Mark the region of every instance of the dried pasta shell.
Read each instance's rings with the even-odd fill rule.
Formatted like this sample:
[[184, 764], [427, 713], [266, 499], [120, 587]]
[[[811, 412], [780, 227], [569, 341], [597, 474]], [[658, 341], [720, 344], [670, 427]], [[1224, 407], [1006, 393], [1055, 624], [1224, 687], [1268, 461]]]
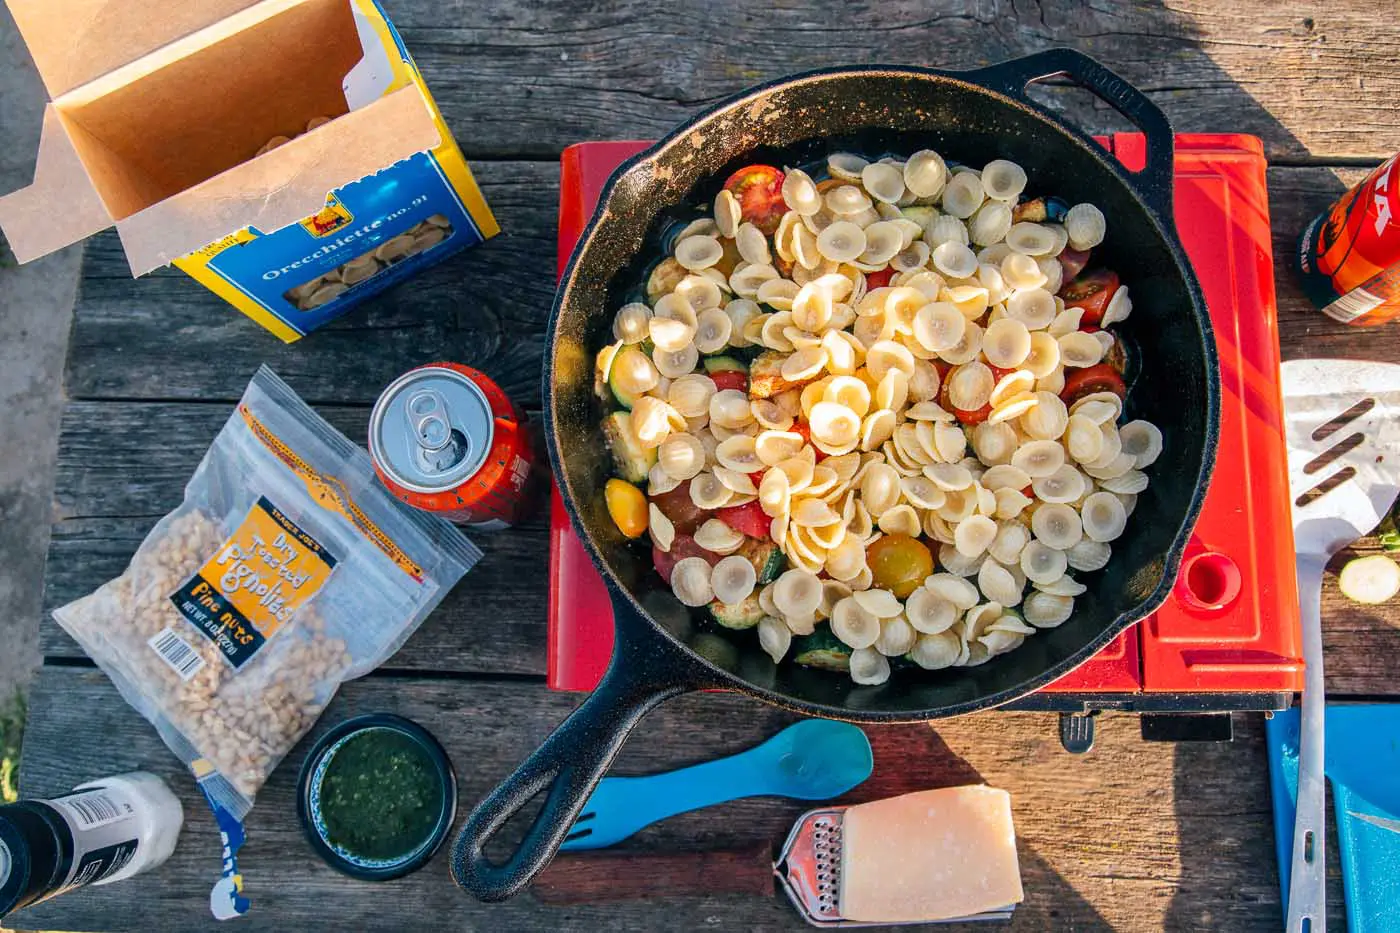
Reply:
[[756, 584], [756, 572], [752, 563], [745, 557], [734, 555], [722, 559], [715, 564], [712, 572], [711, 583], [715, 598], [725, 605], [736, 605], [742, 602], [752, 594]]
[[673, 544], [676, 532], [673, 524], [665, 514], [653, 503], [648, 504], [648, 532], [653, 543], [661, 552], [669, 553]]
[[1066, 574], [1051, 582], [1033, 584], [1038, 591], [1054, 595], [1067, 596], [1076, 596], [1081, 595], [1087, 591], [1087, 587]]
[[965, 557], [972, 558], [980, 556], [994, 541], [998, 530], [996, 522], [986, 516], [973, 515], [958, 523], [954, 530], [955, 544], [957, 551]]
[[757, 455], [755, 438], [747, 435], [739, 434], [722, 441], [716, 449], [716, 457], [719, 464], [729, 469], [743, 473], [755, 472], [762, 469], [764, 465]]
[[739, 429], [752, 422], [753, 415], [748, 396], [744, 391], [735, 389], [725, 389], [714, 393], [710, 399], [708, 412], [713, 425], [734, 429]]
[[908, 658], [926, 670], [940, 670], [953, 666], [959, 656], [960, 648], [958, 638], [951, 632], [944, 632], [936, 634], [920, 636], [914, 647], [908, 654]]
[[649, 336], [648, 323], [652, 315], [651, 308], [639, 302], [634, 302], [622, 307], [615, 315], [612, 330], [614, 338], [626, 344], [638, 344]]
[[1019, 320], [1004, 318], [986, 326], [983, 339], [983, 353], [991, 365], [1004, 369], [1013, 369], [1020, 366], [1030, 354], [1031, 340], [1027, 326]]
[[692, 501], [697, 508], [711, 510], [722, 508], [728, 505], [734, 496], [733, 491], [729, 489], [711, 472], [702, 471], [691, 479], [689, 489]]
[[877, 526], [883, 534], [894, 535], [899, 534], [911, 537], [917, 537], [922, 531], [922, 523], [918, 514], [913, 507], [907, 504], [900, 504], [883, 512], [878, 519]]
[[919, 198], [933, 198], [940, 194], [946, 182], [948, 174], [945, 162], [939, 154], [931, 150], [921, 150], [912, 154], [906, 161], [903, 168], [904, 182], [908, 190]]
[[678, 487], [682, 481], [671, 476], [657, 463], [652, 466], [648, 472], [648, 484], [647, 493], [651, 496], [661, 495]]
[[1109, 561], [1111, 554], [1110, 544], [1102, 542], [1097, 542], [1090, 539], [1084, 539], [1067, 549], [1066, 554], [1069, 566], [1077, 571], [1090, 572], [1102, 569]]
[[1087, 490], [1088, 483], [1084, 476], [1070, 464], [1064, 464], [1051, 474], [1034, 480], [1032, 486], [1037, 498], [1048, 503], [1072, 503], [1078, 501]]
[[934, 267], [941, 273], [954, 279], [964, 279], [975, 275], [978, 267], [977, 257], [967, 246], [954, 240], [949, 240], [939, 244], [932, 249], [931, 257]]
[[1032, 483], [1031, 477], [1023, 470], [1018, 467], [1008, 464], [994, 465], [984, 473], [979, 482], [985, 488], [993, 492], [1004, 488], [1023, 489]]
[[1121, 322], [1127, 319], [1130, 315], [1133, 307], [1128, 286], [1120, 286], [1114, 293], [1109, 302], [1101, 319], [1101, 326], [1106, 327], [1112, 324]]
[[1009, 566], [1019, 565], [1020, 556], [1030, 541], [1030, 532], [1022, 523], [1015, 521], [1004, 521], [999, 524], [995, 538], [988, 548], [988, 553], [1001, 564]]
[[1058, 240], [1054, 233], [1040, 224], [1022, 221], [1012, 225], [1006, 236], [1005, 241], [1014, 252], [1035, 257], [1048, 255], [1055, 247]]
[[1120, 537], [1126, 526], [1127, 515], [1120, 500], [1111, 492], [1098, 492], [1087, 496], [1081, 508], [1082, 523], [1085, 536], [1096, 542], [1110, 542]]
[[1017, 291], [1040, 288], [1046, 285], [1047, 277], [1033, 257], [1017, 252], [1011, 252], [1001, 262], [1000, 269], [1005, 283]]
[[853, 648], [868, 648], [874, 645], [880, 634], [881, 627], [880, 620], [857, 603], [854, 595], [838, 601], [833, 608], [831, 618], [832, 633], [845, 644]]
[[1016, 163], [1006, 160], [993, 160], [984, 166], [980, 180], [987, 197], [1003, 201], [1013, 201], [1020, 196], [1027, 183], [1026, 171]]
[[731, 239], [736, 236], [742, 213], [741, 208], [735, 196], [727, 189], [722, 189], [716, 197], [714, 204], [714, 218], [719, 234]]
[[674, 595], [685, 605], [692, 607], [699, 607], [708, 604], [715, 596], [711, 585], [712, 569], [709, 563], [702, 557], [687, 557], [678, 561], [672, 569], [671, 584]]
[[1058, 338], [1062, 363], [1068, 367], [1081, 368], [1095, 365], [1102, 360], [1104, 352], [1102, 345], [1090, 334], [1076, 331]]
[[860, 256], [867, 246], [865, 233], [858, 225], [846, 220], [839, 220], [826, 227], [817, 237], [816, 248], [821, 257], [838, 262], [848, 262]]
[[750, 222], [744, 222], [738, 227], [735, 239], [738, 252], [745, 261], [756, 264], [770, 264], [772, 260], [768, 239], [758, 227]]
[[822, 207], [822, 198], [813, 179], [801, 169], [790, 169], [786, 171], [781, 191], [784, 202], [791, 211], [799, 215], [808, 215], [816, 213]]
[[996, 603], [1000, 603], [1003, 607], [1019, 605], [1022, 597], [1022, 588], [1010, 571], [995, 560], [989, 558], [980, 566], [977, 578], [979, 588], [984, 596]]
[[742, 504], [739, 499], [751, 500], [757, 497], [758, 492], [750, 473], [738, 471], [723, 466], [715, 465], [713, 469], [714, 474], [724, 486], [736, 494], [735, 499], [731, 501], [730, 506], [736, 506]]
[[1135, 459], [1135, 469], [1143, 470], [1155, 463], [1163, 449], [1163, 441], [1161, 432], [1155, 425], [1143, 420], [1136, 420], [1120, 426], [1119, 431], [1122, 452], [1132, 455]]
[[672, 353], [680, 351], [692, 343], [696, 335], [696, 326], [677, 319], [670, 318], [652, 317], [648, 323], [649, 335], [652, 341], [659, 350]]
[[877, 519], [884, 512], [896, 505], [901, 494], [900, 475], [889, 464], [877, 463], [868, 468], [861, 479], [860, 488], [861, 500], [871, 517]]
[[904, 615], [881, 621], [881, 633], [874, 646], [874, 650], [886, 657], [901, 657], [912, 649], [917, 641], [919, 633]]
[[758, 488], [758, 499], [765, 514], [771, 517], [790, 514], [791, 491], [787, 475], [782, 469], [773, 469], [765, 472]]
[[1037, 508], [1031, 518], [1031, 528], [1037, 539], [1051, 547], [1064, 550], [1076, 545], [1083, 538], [1083, 527], [1079, 513], [1067, 504], [1045, 503]]
[[706, 459], [704, 447], [698, 438], [688, 433], [675, 433], [665, 438], [659, 446], [658, 453], [658, 463], [667, 475], [679, 481], [691, 479], [704, 468]]
[[1002, 241], [1012, 227], [1012, 210], [1007, 204], [996, 201], [987, 201], [968, 220], [967, 228], [971, 242], [981, 246], [986, 246]]
[[1129, 494], [1136, 495], [1146, 490], [1149, 484], [1148, 478], [1146, 474], [1136, 470], [1130, 470], [1118, 476], [1107, 478], [1101, 481], [1102, 487], [1107, 491], [1118, 494]]
[[945, 288], [940, 294], [940, 300], [953, 304], [966, 319], [976, 321], [987, 311], [989, 304], [987, 290], [978, 285], [958, 285]]
[[974, 607], [979, 600], [979, 594], [975, 586], [960, 575], [947, 572], [945, 573], [936, 573], [926, 578], [923, 587], [935, 595], [952, 603], [960, 614]]
[[1091, 394], [1078, 399], [1070, 409], [1071, 414], [1081, 414], [1100, 425], [1115, 422], [1122, 413], [1122, 401], [1115, 393], [1107, 392], [1100, 392]]
[[882, 267], [906, 246], [903, 240], [903, 231], [894, 222], [882, 221], [870, 225], [864, 230], [866, 238], [866, 248], [859, 258], [860, 263], [874, 265]]
[[955, 367], [948, 373], [946, 380], [947, 401], [956, 409], [967, 412], [975, 412], [987, 404], [996, 385], [996, 376], [988, 365], [975, 361]]
[[1034, 287], [1018, 289], [1006, 301], [1006, 313], [1008, 317], [1020, 322], [1029, 330], [1038, 330], [1050, 326], [1058, 313], [1053, 294], [1044, 288]]
[[680, 350], [673, 352], [664, 351], [658, 348], [652, 355], [652, 362], [659, 375], [673, 379], [692, 373], [699, 360], [699, 352], [692, 341]]
[[989, 466], [1009, 463], [1018, 445], [1018, 438], [1015, 430], [1008, 424], [988, 424], [984, 422], [973, 429], [972, 446], [979, 459]]
[[968, 322], [966, 326], [962, 337], [956, 346], [939, 352], [939, 357], [946, 362], [957, 365], [973, 361], [981, 351], [983, 339], [983, 328], [974, 322]]
[[1106, 231], [1106, 223], [1103, 213], [1095, 206], [1088, 203], [1079, 203], [1070, 208], [1065, 215], [1064, 224], [1070, 246], [1077, 250], [1084, 251], [1089, 250], [1103, 242]]
[[737, 267], [729, 277], [729, 284], [733, 292], [741, 297], [752, 299], [756, 297], [759, 288], [764, 282], [779, 278], [780, 274], [777, 269], [770, 265], [747, 264], [741, 269]]
[[1056, 627], [1069, 619], [1073, 613], [1073, 597], [1054, 595], [1043, 592], [1036, 592], [1029, 595], [1022, 608], [1023, 616], [1028, 623], [1040, 629]]
[[771, 616], [765, 616], [760, 621], [757, 628], [760, 647], [768, 654], [775, 664], [780, 663], [790, 649], [793, 634], [784, 622]]
[[934, 447], [938, 455], [944, 462], [953, 463], [961, 459], [966, 451], [967, 441], [964, 431], [955, 423], [939, 421], [934, 423]]
[[841, 185], [830, 189], [825, 194], [825, 207], [835, 214], [844, 216], [862, 213], [872, 207], [871, 198], [857, 185]]
[[710, 400], [716, 392], [715, 383], [708, 376], [699, 374], [689, 374], [674, 378], [667, 392], [667, 400], [675, 410], [687, 419], [703, 416], [708, 417]]
[[726, 555], [734, 553], [744, 542], [745, 536], [718, 519], [713, 518], [704, 522], [694, 533], [694, 539], [697, 545], [711, 552]]
[[869, 589], [858, 593], [854, 593], [852, 598], [862, 609], [879, 619], [884, 619], [896, 617], [904, 611], [904, 607], [891, 591], [884, 589]]
[[805, 444], [803, 435], [793, 432], [770, 430], [761, 432], [754, 438], [755, 452], [760, 462], [767, 466], [774, 466], [791, 457], [796, 456]]
[[1062, 577], [1068, 568], [1067, 559], [1063, 551], [1049, 546], [1039, 540], [1029, 542], [1020, 554], [1019, 565], [1027, 579], [1036, 584], [1050, 584]]
[[971, 172], [957, 172], [947, 183], [942, 192], [942, 207], [946, 213], [961, 219], [969, 218], [984, 201], [986, 196], [979, 176]]
[[1043, 330], [1031, 333], [1030, 352], [1021, 365], [1037, 380], [1043, 379], [1051, 375], [1061, 368], [1060, 351], [1058, 341]]
[[1048, 441], [1058, 440], [1067, 428], [1069, 415], [1062, 400], [1052, 392], [1040, 390], [1038, 382], [1037, 406], [1024, 414], [1020, 420], [1020, 428], [1033, 439]]
[[642, 396], [635, 401], [631, 416], [631, 427], [644, 450], [658, 448], [673, 430], [685, 430], [686, 426], [685, 419], [666, 402], [653, 396]]
[[714, 265], [722, 258], [723, 249], [716, 238], [708, 236], [690, 236], [677, 241], [674, 248], [674, 256], [680, 265], [693, 273]]
[[905, 604], [905, 616], [910, 626], [917, 632], [923, 635], [936, 635], [949, 630], [958, 619], [961, 610], [943, 594], [922, 586], [912, 591]]
[[772, 592], [772, 600], [775, 607], [784, 617], [804, 618], [815, 615], [821, 604], [823, 593], [822, 581], [813, 573], [795, 569], [786, 571], [775, 581]]

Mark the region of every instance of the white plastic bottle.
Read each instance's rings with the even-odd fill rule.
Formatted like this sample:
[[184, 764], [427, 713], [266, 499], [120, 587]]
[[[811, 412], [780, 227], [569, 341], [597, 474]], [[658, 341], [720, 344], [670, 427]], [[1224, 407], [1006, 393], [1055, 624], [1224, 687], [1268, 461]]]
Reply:
[[164, 863], [175, 848], [184, 817], [181, 803], [158, 776], [145, 772], [132, 772], [80, 785], [68, 794], [48, 800], [30, 800], [0, 807], [0, 920], [11, 912], [81, 886], [108, 884], [128, 878]]

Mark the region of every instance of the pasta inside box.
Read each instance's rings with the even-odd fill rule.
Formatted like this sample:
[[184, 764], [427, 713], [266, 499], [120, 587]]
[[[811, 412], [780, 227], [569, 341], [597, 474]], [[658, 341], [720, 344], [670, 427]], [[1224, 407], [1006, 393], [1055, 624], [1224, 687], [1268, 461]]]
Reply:
[[72, 0], [7, 0], [53, 101], [47, 107], [33, 185], [0, 199], [0, 223], [18, 260], [26, 262], [115, 224], [134, 276], [173, 264], [283, 339], [293, 341], [430, 263], [494, 235], [499, 228], [402, 40], [375, 0]]

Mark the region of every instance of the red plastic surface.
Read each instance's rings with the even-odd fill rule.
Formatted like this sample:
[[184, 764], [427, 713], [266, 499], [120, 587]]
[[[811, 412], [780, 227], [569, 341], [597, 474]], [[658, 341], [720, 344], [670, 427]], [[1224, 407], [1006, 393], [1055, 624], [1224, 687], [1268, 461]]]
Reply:
[[[1219, 344], [1222, 375], [1222, 432], [1215, 477], [1175, 593], [1158, 613], [1123, 634], [1092, 659], [1045, 689], [1058, 693], [1190, 693], [1295, 691], [1301, 686], [1298, 616], [1278, 375], [1279, 358], [1262, 146], [1256, 138], [1242, 135], [1184, 134], [1177, 136], [1176, 218], [1179, 232], [1203, 285]], [[556, 490], [552, 514], [548, 684], [558, 690], [592, 690], [606, 668], [612, 650], [612, 618], [606, 590], [569, 524]], [[646, 142], [582, 143], [566, 150], [561, 161], [559, 262], [561, 272], [609, 175], [619, 162], [645, 147]], [[1109, 146], [1130, 170], [1142, 167], [1145, 150], [1140, 134], [1118, 134]]]

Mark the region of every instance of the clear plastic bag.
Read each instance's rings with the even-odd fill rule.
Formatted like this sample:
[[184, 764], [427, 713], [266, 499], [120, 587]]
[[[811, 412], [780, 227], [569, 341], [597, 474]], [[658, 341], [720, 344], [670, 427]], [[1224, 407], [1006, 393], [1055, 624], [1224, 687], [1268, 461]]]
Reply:
[[183, 504], [159, 521], [139, 547], [125, 572], [91, 594], [56, 610], [54, 616], [113, 681], [125, 699], [155, 725], [168, 745], [191, 768], [211, 802], [241, 821], [270, 772], [312, 725], [342, 682], [374, 670], [397, 650], [477, 559], [481, 552], [450, 523], [402, 504], [378, 483], [368, 455], [312, 411], [265, 365], [257, 374], [187, 485]]

